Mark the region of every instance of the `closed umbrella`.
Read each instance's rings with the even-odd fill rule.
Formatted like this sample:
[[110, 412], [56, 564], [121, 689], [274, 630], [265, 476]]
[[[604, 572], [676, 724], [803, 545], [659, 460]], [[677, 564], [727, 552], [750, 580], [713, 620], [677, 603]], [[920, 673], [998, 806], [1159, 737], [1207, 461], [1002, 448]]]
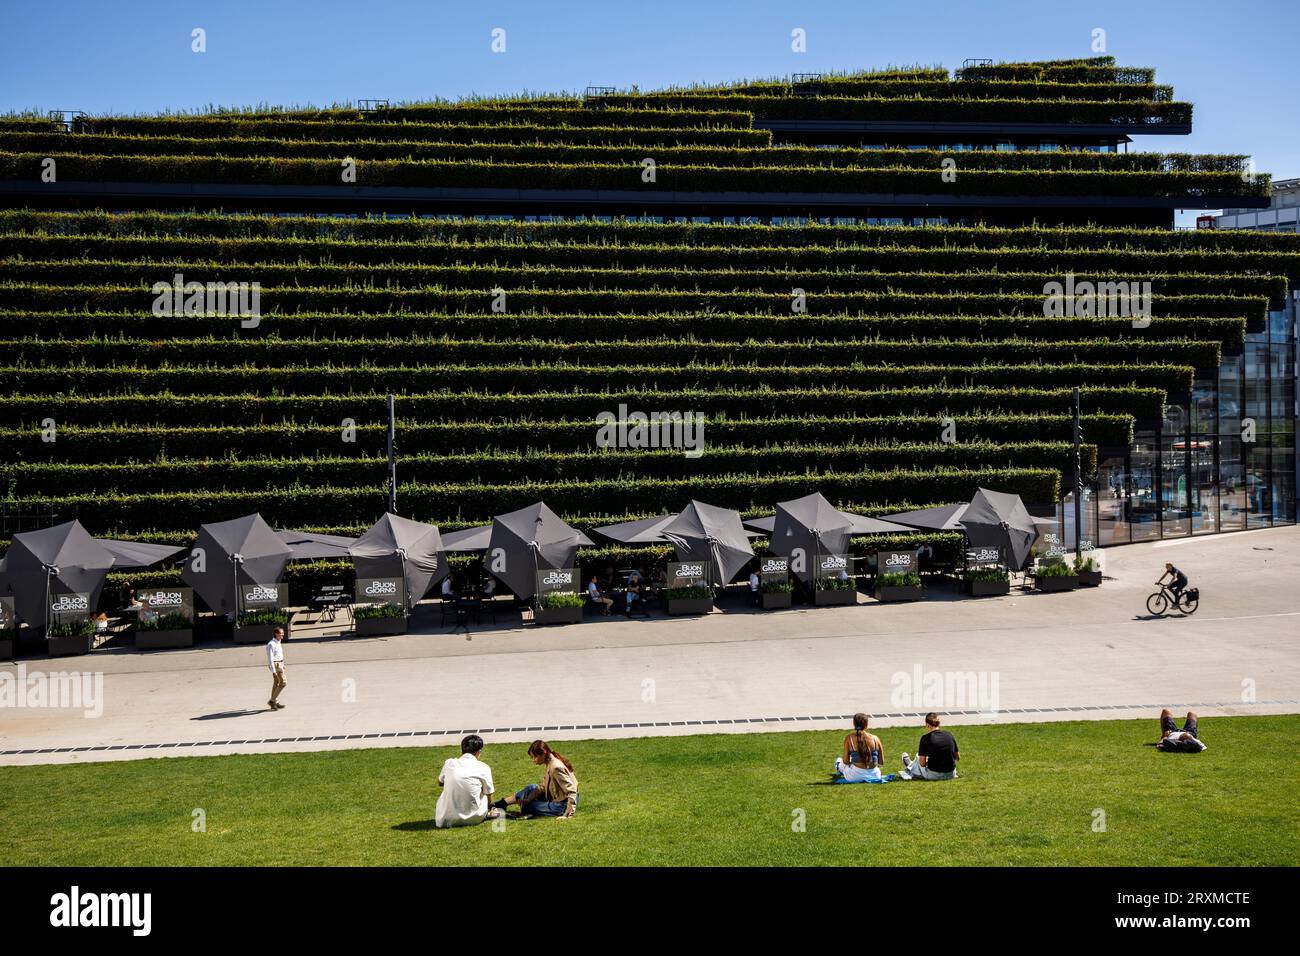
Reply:
[[114, 563], [114, 555], [86, 531], [79, 521], [74, 520], [54, 527], [15, 534], [5, 557], [0, 592], [13, 597], [16, 614], [33, 627], [47, 627], [52, 596], [58, 594], [87, 594], [87, 614], [96, 607], [105, 577]]
[[714, 583], [727, 584], [755, 554], [737, 511], [717, 507], [693, 500], [687, 507], [662, 529], [663, 535], [675, 548], [679, 561], [710, 561], [720, 580]]
[[1025, 507], [1019, 495], [998, 492], [980, 488], [976, 493], [960, 520], [971, 544], [978, 547], [999, 547], [1008, 557], [1008, 565], [1015, 569], [1023, 568], [1029, 558], [1030, 550], [1039, 533], [1037, 526]]
[[531, 598], [536, 592], [536, 572], [540, 570], [559, 570], [572, 568], [578, 546], [592, 543], [587, 537], [567, 524], [542, 501], [519, 510], [493, 518], [485, 562], [487, 569], [521, 599]]
[[293, 552], [257, 513], [239, 518], [201, 526], [194, 549], [202, 555], [201, 570], [195, 568], [195, 560], [186, 561], [182, 571], [182, 579], [196, 591], [214, 612], [240, 612], [239, 593], [242, 585], [269, 586], [278, 582]]
[[407, 609], [413, 608], [432, 586], [446, 576], [448, 569], [441, 536], [436, 526], [387, 513], [349, 547], [358, 578], [399, 578], [403, 579]]

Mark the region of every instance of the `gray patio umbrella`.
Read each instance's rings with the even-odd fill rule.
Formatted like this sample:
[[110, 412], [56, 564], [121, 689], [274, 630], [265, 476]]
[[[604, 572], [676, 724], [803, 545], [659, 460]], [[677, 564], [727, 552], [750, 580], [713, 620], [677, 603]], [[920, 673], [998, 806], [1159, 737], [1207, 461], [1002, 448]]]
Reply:
[[674, 545], [679, 561], [710, 561], [718, 579], [713, 583], [726, 585], [755, 554], [737, 511], [716, 507], [694, 500], [662, 529], [663, 536]]
[[194, 560], [187, 560], [183, 566], [182, 579], [199, 594], [212, 610], [220, 613], [237, 612], [241, 609], [238, 602], [239, 586], [247, 584], [269, 586], [278, 582], [293, 552], [258, 514], [201, 526], [194, 547], [202, 550], [204, 565], [202, 571], [195, 570]]
[[969, 505], [964, 503], [933, 507], [904, 513], [886, 515], [884, 520], [915, 529], [940, 531], [955, 530], [963, 530], [960, 520]]
[[[915, 529], [898, 524], [849, 512], [840, 512], [851, 521], [851, 536], [855, 537], [876, 534], [905, 534], [914, 533]], [[749, 530], [760, 536], [771, 537], [775, 522], [775, 514], [757, 518], [744, 520], [743, 525]]]
[[799, 550], [805, 555], [805, 561], [792, 566], [800, 579], [806, 582], [813, 580], [819, 559], [822, 554], [847, 554], [852, 523], [848, 516], [841, 512], [818, 492], [799, 499], [777, 503], [771, 540], [772, 551], [790, 558]]
[[425, 595], [431, 587], [447, 575], [448, 567], [441, 536], [436, 526], [387, 513], [349, 547], [358, 578], [403, 578], [407, 609], [412, 609]]
[[443, 550], [448, 553], [458, 553], [480, 551], [485, 551], [489, 543], [492, 529], [492, 525], [482, 525], [442, 535]]
[[531, 598], [536, 592], [536, 571], [541, 570], [558, 570], [572, 568], [578, 546], [591, 544], [590, 539], [566, 523], [542, 501], [519, 510], [493, 518], [485, 562], [486, 568], [521, 599]]
[[960, 520], [971, 544], [980, 547], [998, 547], [1004, 549], [1010, 567], [1017, 569], [1023, 568], [1029, 556], [1031, 547], [1038, 536], [1038, 528], [1018, 495], [1003, 493], [979, 488]]
[[349, 549], [357, 540], [349, 537], [325, 534], [279, 530], [276, 535], [292, 552], [290, 560], [312, 560], [350, 558]]
[[595, 528], [593, 532], [617, 543], [628, 544], [649, 544], [662, 543], [667, 540], [663, 534], [663, 529], [676, 518], [676, 515], [662, 515], [654, 517]]
[[83, 593], [89, 595], [88, 612], [96, 607], [106, 574], [114, 564], [114, 555], [74, 520], [57, 526], [14, 535], [4, 560], [3, 578], [0, 582], [0, 594], [13, 596], [15, 613], [33, 627], [45, 627], [52, 594]]
[[169, 545], [163, 545], [99, 538], [98, 542], [114, 556], [113, 570], [136, 570], [146, 568], [169, 560], [178, 559], [187, 552], [187, 548]]

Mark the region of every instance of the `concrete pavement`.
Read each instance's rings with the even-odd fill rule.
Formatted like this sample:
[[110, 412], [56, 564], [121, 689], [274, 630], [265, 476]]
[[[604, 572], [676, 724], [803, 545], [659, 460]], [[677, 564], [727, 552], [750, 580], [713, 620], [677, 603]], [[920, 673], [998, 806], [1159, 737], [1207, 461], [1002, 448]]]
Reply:
[[[23, 677], [76, 671], [102, 681], [102, 697], [88, 708], [0, 706], [0, 764], [74, 762], [165, 756], [445, 744], [473, 730], [500, 741], [840, 727], [855, 710], [872, 712], [876, 726], [915, 725], [926, 710], [942, 710], [950, 724], [1154, 716], [1159, 707], [1194, 708], [1203, 715], [1300, 712], [1300, 529], [1286, 528], [1130, 546], [1107, 551], [1104, 587], [1061, 594], [1021, 593], [975, 600], [937, 592], [921, 604], [882, 605], [862, 597], [858, 606], [760, 612], [736, 606], [701, 618], [589, 619], [580, 625], [540, 628], [513, 622], [456, 632], [431, 618], [425, 632], [387, 638], [332, 638], [310, 629], [286, 643], [289, 683], [283, 712], [266, 710], [269, 682], [263, 648], [210, 645], [187, 650], [98, 652], [87, 657], [21, 661]], [[1179, 564], [1202, 592], [1195, 616], [1150, 619], [1143, 604], [1166, 560]], [[0, 681], [17, 679], [19, 668], [0, 666]]]

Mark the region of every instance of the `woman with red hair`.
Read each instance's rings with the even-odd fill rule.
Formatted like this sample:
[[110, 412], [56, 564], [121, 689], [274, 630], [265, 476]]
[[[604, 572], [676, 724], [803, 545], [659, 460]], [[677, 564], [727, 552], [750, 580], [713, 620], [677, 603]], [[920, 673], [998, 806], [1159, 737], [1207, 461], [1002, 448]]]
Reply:
[[535, 740], [529, 745], [528, 754], [534, 763], [545, 768], [541, 784], [529, 784], [518, 792], [494, 803], [495, 807], [503, 809], [513, 804], [518, 804], [522, 815], [568, 818], [575, 814], [579, 800], [578, 785], [571, 763], [542, 740]]

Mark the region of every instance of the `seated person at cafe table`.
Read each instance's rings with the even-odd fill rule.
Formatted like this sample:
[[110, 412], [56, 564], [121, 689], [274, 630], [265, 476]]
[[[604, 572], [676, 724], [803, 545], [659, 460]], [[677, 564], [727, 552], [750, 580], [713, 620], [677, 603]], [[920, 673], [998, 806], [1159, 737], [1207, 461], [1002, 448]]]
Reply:
[[597, 575], [593, 574], [590, 579], [587, 588], [588, 599], [594, 605], [598, 604], [603, 605], [602, 613], [608, 615], [613, 604], [613, 599], [606, 596], [599, 586]]
[[638, 571], [629, 576], [625, 594], [625, 605], [624, 612], [625, 616], [631, 617], [634, 606], [639, 603], [644, 613], [644, 599], [643, 580]]
[[457, 576], [453, 574], [449, 574], [442, 580], [441, 591], [441, 595], [443, 599], [455, 599], [457, 596], [457, 590], [456, 586], [457, 580]]
[[483, 599], [490, 599], [494, 597], [495, 591], [497, 584], [495, 577], [488, 575], [482, 585], [481, 592]]

